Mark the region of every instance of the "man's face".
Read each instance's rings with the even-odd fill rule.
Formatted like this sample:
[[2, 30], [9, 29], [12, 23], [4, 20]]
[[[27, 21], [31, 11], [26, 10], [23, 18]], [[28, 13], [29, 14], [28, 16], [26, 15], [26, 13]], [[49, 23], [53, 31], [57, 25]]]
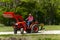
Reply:
[[31, 16], [31, 14], [28, 15]]

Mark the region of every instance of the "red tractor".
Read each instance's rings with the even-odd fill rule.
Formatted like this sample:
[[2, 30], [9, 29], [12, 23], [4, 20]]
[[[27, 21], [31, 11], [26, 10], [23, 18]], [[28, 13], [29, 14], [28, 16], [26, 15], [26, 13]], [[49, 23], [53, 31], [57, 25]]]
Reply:
[[22, 32], [20, 33], [23, 34], [25, 30], [27, 33], [32, 33], [30, 32], [35, 33], [37, 33], [39, 29], [38, 24], [38, 22], [37, 21], [33, 21], [30, 26], [29, 28], [27, 25], [27, 24], [23, 19], [21, 15], [17, 15], [13, 12], [4, 12], [3, 15], [3, 17], [7, 18], [11, 18], [16, 20], [16, 23], [13, 24], [14, 31], [14, 35], [15, 33], [16, 35], [18, 30]]

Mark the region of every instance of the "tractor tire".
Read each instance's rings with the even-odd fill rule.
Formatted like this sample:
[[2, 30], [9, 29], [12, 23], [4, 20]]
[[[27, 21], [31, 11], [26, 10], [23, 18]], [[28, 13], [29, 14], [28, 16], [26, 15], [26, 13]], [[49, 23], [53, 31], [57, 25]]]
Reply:
[[21, 31], [21, 34], [24, 34], [24, 29], [22, 27], [20, 31]]
[[14, 28], [14, 34], [17, 34], [17, 30], [18, 29]]
[[39, 29], [38, 25], [36, 24], [35, 26], [35, 23], [33, 27], [32, 25], [31, 32], [32, 33], [38, 33]]

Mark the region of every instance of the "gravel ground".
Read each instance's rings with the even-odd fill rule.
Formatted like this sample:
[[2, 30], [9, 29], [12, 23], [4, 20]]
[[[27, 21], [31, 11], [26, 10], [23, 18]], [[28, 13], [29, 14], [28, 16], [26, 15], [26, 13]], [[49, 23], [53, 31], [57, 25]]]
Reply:
[[[42, 30], [37, 33], [30, 33], [31, 34], [60, 34], [60, 30], [46, 30], [48, 31], [44, 30]], [[5, 34], [14, 34], [14, 32], [0, 32], [0, 35]], [[24, 34], [28, 34], [28, 35], [30, 34], [25, 32], [24, 33]], [[17, 34], [19, 34], [20, 36], [20, 34], [19, 30]]]

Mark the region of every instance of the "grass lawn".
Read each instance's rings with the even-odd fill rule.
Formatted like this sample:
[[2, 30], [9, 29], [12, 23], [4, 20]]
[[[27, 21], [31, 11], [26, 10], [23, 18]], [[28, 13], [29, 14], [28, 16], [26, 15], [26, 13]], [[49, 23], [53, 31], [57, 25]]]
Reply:
[[[6, 39], [4, 40], [13, 39], [21, 40], [19, 39], [30, 40], [60, 40], [60, 35], [56, 34], [58, 35], [52, 35], [54, 34], [48, 35], [49, 34], [45, 35], [42, 34], [38, 35], [39, 34], [35, 35], [37, 34], [32, 34], [28, 35], [25, 34], [21, 35], [0, 35], [0, 39]], [[45, 30], [60, 30], [60, 25], [46, 25], [44, 26]], [[0, 25], [0, 32], [4, 31], [2, 32], [9, 31], [13, 31], [13, 29], [11, 25], [10, 27], [8, 26]]]
[[13, 31], [13, 28], [11, 27], [0, 27], [0, 32], [4, 32]]
[[[60, 30], [60, 25], [46, 25], [44, 26], [45, 30]], [[1, 24], [0, 25], [0, 32], [3, 32], [8, 31], [6, 32], [10, 31], [13, 31], [13, 27], [11, 26], [5, 26]]]
[[60, 30], [60, 25], [46, 25], [44, 26], [45, 30]]
[[7, 31], [5, 32], [12, 31], [13, 31], [13, 27], [11, 26], [5, 26], [2, 24], [0, 24], [0, 32], [4, 32]]
[[27, 40], [60, 40], [60, 35], [52, 35], [54, 34], [50, 35], [40, 35], [32, 34], [34, 35], [30, 34], [32, 35], [0, 35], [1, 40], [2, 39], [7, 39], [5, 40], [9, 39], [13, 39], [17, 40], [21, 39], [24, 40], [22, 39]]

